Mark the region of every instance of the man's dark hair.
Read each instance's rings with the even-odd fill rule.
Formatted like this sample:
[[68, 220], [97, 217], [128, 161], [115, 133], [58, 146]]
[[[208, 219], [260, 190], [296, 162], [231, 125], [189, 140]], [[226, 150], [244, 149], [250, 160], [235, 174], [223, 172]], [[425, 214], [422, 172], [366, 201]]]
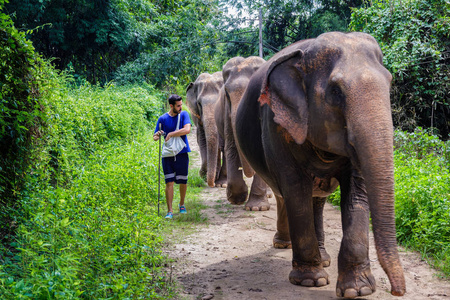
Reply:
[[171, 94], [173, 95], [170, 95], [168, 100], [169, 104], [174, 105], [175, 105], [175, 102], [182, 100], [182, 96], [181, 98], [180, 96], [176, 94]]

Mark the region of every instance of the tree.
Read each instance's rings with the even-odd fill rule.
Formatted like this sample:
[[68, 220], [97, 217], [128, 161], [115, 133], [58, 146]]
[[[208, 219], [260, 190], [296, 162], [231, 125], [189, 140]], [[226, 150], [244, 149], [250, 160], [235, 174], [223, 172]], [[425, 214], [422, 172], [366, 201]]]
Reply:
[[45, 115], [43, 106], [39, 98], [40, 94], [39, 85], [39, 72], [42, 62], [29, 40], [25, 39], [25, 34], [16, 29], [11, 19], [3, 11], [5, 0], [0, 0], [0, 125], [0, 221], [0, 240], [6, 239], [13, 229], [11, 222], [12, 213], [18, 205], [17, 201], [22, 194], [25, 185], [24, 178], [30, 162], [30, 154], [32, 149], [41, 133], [42, 125]]
[[394, 122], [397, 127], [406, 130], [414, 130], [416, 126], [437, 128], [444, 139], [450, 132], [450, 100], [448, 96], [450, 92], [450, 5], [448, 1], [440, 0], [425, 0], [393, 1], [388, 2], [382, 1], [372, 1], [373, 5], [355, 10], [352, 16], [350, 28], [357, 31], [362, 31], [372, 34], [378, 41], [384, 54], [384, 62], [386, 66], [393, 75], [392, 92], [392, 102]]
[[12, 1], [6, 5], [6, 10], [12, 16], [16, 26], [20, 30], [39, 28], [28, 35], [37, 50], [48, 58], [53, 58], [54, 65], [61, 70], [70, 66], [74, 68], [76, 73], [84, 75], [90, 82], [103, 82], [109, 80], [116, 68], [128, 59], [136, 57], [140, 46], [139, 39], [140, 35], [139, 28], [135, 13], [141, 14], [141, 10], [150, 10], [144, 1], [94, 0], [27, 0], [23, 1]]
[[[363, 3], [360, 1], [341, 1], [337, 0], [327, 1], [322, 1], [304, 0], [300, 1], [286, 0], [262, 0], [258, 1], [240, 0], [222, 2], [239, 10], [248, 12], [249, 18], [242, 19], [239, 23], [239, 18], [229, 18], [227, 24], [230, 24], [229, 37], [231, 38], [243, 31], [246, 32], [246, 36], [241, 36], [241, 41], [244, 37], [247, 41], [257, 41], [256, 20], [257, 22], [256, 14], [259, 8], [262, 8], [264, 12], [264, 40], [266, 51], [266, 55], [271, 55], [273, 51], [277, 51], [299, 40], [316, 37], [322, 33], [330, 31], [347, 31], [347, 27], [350, 20], [351, 12], [351, 7], [359, 7]], [[238, 54], [243, 51], [234, 45], [230, 45], [230, 54]], [[243, 56], [255, 55], [254, 49], [249, 47], [248, 52]]]

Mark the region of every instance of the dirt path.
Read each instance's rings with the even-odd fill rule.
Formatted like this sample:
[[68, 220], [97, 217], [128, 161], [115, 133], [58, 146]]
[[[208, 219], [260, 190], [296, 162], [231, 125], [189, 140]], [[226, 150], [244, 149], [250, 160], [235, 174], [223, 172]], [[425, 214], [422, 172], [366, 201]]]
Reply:
[[[225, 189], [207, 187], [200, 196], [208, 207], [204, 212], [208, 217], [210, 224], [202, 227], [195, 233], [187, 237], [183, 243], [172, 245], [169, 251], [171, 256], [178, 258], [174, 268], [175, 274], [182, 286], [182, 299], [337, 299], [335, 295], [335, 287], [337, 279], [337, 257], [342, 235], [341, 231], [340, 212], [328, 203], [325, 208], [325, 222], [324, 226], [326, 235], [325, 245], [332, 259], [331, 266], [325, 269], [329, 273], [330, 285], [318, 288], [308, 288], [290, 284], [288, 278], [291, 267], [292, 254], [290, 249], [273, 249], [272, 239], [276, 229], [276, 205], [274, 197], [270, 199], [271, 210], [264, 212], [246, 212], [242, 206], [232, 206], [227, 202]], [[434, 271], [422, 260], [418, 254], [399, 249], [406, 277], [407, 293], [403, 298], [391, 296], [389, 292], [390, 286], [386, 275], [376, 259], [373, 237], [370, 239], [370, 252], [372, 271], [377, 281], [377, 290], [373, 295], [360, 299], [450, 299], [450, 282], [438, 279]], [[189, 143], [193, 151], [198, 151], [195, 132], [190, 132]], [[194, 153], [191, 157], [191, 166], [200, 167], [199, 156]]]

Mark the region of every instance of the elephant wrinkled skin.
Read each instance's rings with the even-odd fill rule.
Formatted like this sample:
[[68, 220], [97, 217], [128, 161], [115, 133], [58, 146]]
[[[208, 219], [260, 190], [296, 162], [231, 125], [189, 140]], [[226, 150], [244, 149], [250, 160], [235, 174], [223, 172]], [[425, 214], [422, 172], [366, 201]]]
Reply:
[[217, 102], [220, 89], [223, 85], [222, 72], [216, 72], [212, 74], [203, 73], [199, 75], [195, 82], [189, 84], [186, 90], [187, 105], [188, 105], [193, 121], [197, 128], [197, 141], [199, 146], [202, 164], [199, 172], [202, 177], [206, 176], [207, 182], [210, 187], [226, 185], [226, 164], [220, 160], [220, 155], [223, 150], [223, 142], [218, 135], [217, 128], [214, 116], [215, 103]]
[[[237, 108], [251, 76], [265, 61], [261, 58], [253, 56], [248, 58], [238, 57], [231, 58], [223, 67], [223, 76], [224, 84], [219, 94], [219, 98], [215, 108], [215, 118], [219, 134], [224, 140], [225, 145], [224, 149], [227, 165], [227, 198], [230, 203], [237, 204], [243, 204], [248, 199], [245, 205], [247, 210], [268, 210], [270, 205], [266, 196], [267, 192], [267, 184], [258, 175], [254, 175], [254, 172], [245, 160], [240, 158], [239, 150], [235, 142], [235, 120]], [[242, 168], [247, 177], [254, 176], [250, 191], [250, 195], [248, 195], [248, 188], [243, 178]]]
[[289, 276], [291, 283], [307, 286], [321, 286], [328, 283], [328, 276], [323, 267], [316, 230], [313, 198], [318, 188], [326, 190], [332, 178], [338, 179], [341, 189], [341, 206], [343, 235], [338, 260], [337, 296], [349, 298], [368, 295], [375, 291], [375, 280], [371, 272], [368, 254], [369, 212], [371, 216], [378, 258], [391, 283], [391, 293], [398, 296], [403, 295], [406, 289], [403, 271], [397, 250], [394, 211], [393, 130], [389, 92], [392, 75], [383, 67], [381, 50], [374, 38], [367, 34], [330, 32], [316, 38], [297, 42], [283, 49], [257, 70], [251, 79], [239, 105], [236, 117], [237, 140], [242, 153], [253, 168], [272, 189], [279, 203], [284, 200], [285, 210], [280, 210], [279, 214], [286, 213], [293, 253], [293, 269]]

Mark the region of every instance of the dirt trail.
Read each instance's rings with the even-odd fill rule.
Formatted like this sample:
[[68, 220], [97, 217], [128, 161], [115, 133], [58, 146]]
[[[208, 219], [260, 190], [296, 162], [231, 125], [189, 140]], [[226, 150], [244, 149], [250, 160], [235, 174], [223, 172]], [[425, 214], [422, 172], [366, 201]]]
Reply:
[[[330, 285], [318, 288], [310, 288], [292, 285], [287, 278], [291, 269], [292, 249], [276, 249], [272, 247], [272, 239], [276, 229], [276, 204], [274, 198], [270, 198], [271, 210], [264, 212], [246, 212], [242, 206], [232, 206], [227, 202], [225, 188], [204, 188], [200, 196], [208, 207], [204, 212], [209, 220], [209, 226], [203, 226], [195, 233], [187, 237], [183, 243], [172, 245], [168, 251], [171, 256], [177, 259], [174, 268], [174, 274], [182, 285], [182, 299], [332, 299], [338, 299], [335, 295], [335, 287], [337, 279], [337, 257], [342, 236], [340, 216], [340, 212], [329, 204], [325, 205], [325, 246], [332, 259], [330, 267], [325, 268], [329, 275]], [[372, 271], [377, 282], [377, 290], [374, 294], [361, 299], [450, 299], [450, 282], [438, 279], [435, 272], [423, 261], [417, 253], [407, 252], [399, 247], [401, 260], [405, 271], [407, 292], [403, 298], [390, 296], [390, 285], [386, 275], [377, 261], [372, 235], [370, 241], [370, 254]], [[190, 147], [194, 152], [198, 152], [194, 129], [189, 136]], [[191, 167], [200, 167], [199, 154], [191, 153]]]

